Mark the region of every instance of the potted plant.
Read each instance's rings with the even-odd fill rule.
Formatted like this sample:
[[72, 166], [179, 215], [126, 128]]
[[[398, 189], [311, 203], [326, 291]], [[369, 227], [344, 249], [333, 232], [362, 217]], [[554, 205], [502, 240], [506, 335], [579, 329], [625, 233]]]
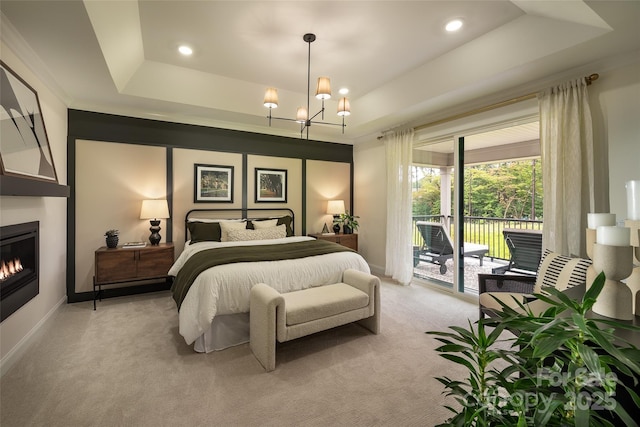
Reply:
[[345, 213], [339, 214], [338, 218], [334, 220], [334, 224], [338, 224], [342, 226], [344, 234], [351, 234], [358, 229], [359, 225], [357, 219], [360, 217], [358, 216], [351, 215], [347, 209]]
[[543, 313], [535, 314], [521, 303], [518, 311], [503, 305], [503, 310], [496, 318], [480, 320], [467, 328], [451, 327], [452, 332], [430, 331], [443, 345], [436, 349], [442, 357], [464, 367], [468, 372], [467, 379], [437, 378], [445, 387], [445, 395], [454, 397], [458, 403], [457, 407], [447, 406], [455, 415], [443, 425], [470, 426], [590, 426], [637, 425], [635, 416], [640, 409], [640, 399], [637, 393], [640, 374], [640, 349], [614, 335], [614, 328], [640, 333], [640, 328], [613, 320], [590, 317], [588, 313], [602, 290], [605, 279], [602, 272], [585, 293], [581, 301], [573, 300], [556, 289], [544, 289], [549, 295], [535, 294], [549, 306]]
[[116, 248], [118, 244], [119, 240], [119, 231], [115, 229], [111, 229], [111, 230], [106, 231], [105, 235], [106, 237], [106, 246], [109, 248]]

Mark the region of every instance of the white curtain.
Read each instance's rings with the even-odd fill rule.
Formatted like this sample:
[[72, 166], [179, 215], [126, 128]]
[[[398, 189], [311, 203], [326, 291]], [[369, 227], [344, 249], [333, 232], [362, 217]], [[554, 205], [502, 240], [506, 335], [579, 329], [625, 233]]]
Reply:
[[387, 177], [387, 216], [386, 239], [386, 259], [385, 274], [403, 284], [409, 284], [413, 275], [412, 228], [412, 213], [411, 176], [410, 172], [412, 157], [413, 138], [414, 134], [413, 129], [391, 132], [385, 135], [384, 141], [386, 153]]
[[594, 148], [592, 122], [589, 104], [586, 79], [582, 78], [546, 90], [538, 94], [540, 117], [540, 135], [544, 193], [543, 244], [545, 248], [567, 255], [585, 256], [585, 242], [586, 214], [594, 209]]

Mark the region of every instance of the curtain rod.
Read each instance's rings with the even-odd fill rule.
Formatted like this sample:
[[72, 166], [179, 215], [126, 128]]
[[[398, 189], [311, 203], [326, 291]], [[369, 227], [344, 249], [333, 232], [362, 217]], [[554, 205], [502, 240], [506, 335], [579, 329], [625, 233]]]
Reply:
[[[414, 131], [418, 131], [433, 126], [463, 118], [513, 104], [530, 99], [535, 98], [540, 91], [531, 93], [492, 104], [474, 109], [466, 112], [451, 116], [414, 127]], [[595, 73], [585, 77], [587, 86], [599, 78], [599, 74]], [[382, 139], [384, 136], [378, 136], [377, 139]], [[384, 133], [388, 131], [383, 131]]]

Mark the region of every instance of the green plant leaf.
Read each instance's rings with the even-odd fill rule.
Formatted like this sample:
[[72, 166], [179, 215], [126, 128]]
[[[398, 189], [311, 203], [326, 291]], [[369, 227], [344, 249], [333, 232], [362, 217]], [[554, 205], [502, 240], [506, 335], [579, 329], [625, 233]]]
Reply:
[[590, 300], [595, 301], [600, 294], [604, 286], [605, 282], [605, 276], [604, 272], [600, 272], [596, 278], [595, 278], [593, 283], [587, 288], [583, 297], [583, 301]]
[[473, 364], [471, 363], [466, 359], [459, 356], [454, 355], [450, 354], [441, 354], [442, 357], [453, 362], [464, 366], [472, 372], [475, 372], [475, 368]]

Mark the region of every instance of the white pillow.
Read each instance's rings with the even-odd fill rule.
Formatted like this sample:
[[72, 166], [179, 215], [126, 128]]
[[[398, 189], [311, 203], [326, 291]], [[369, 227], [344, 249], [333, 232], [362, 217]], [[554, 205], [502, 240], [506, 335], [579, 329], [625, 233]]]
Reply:
[[242, 221], [243, 222], [231, 221], [220, 221], [221, 233], [221, 242], [229, 241], [228, 233], [233, 230], [241, 230], [246, 229], [246, 222]]
[[229, 231], [228, 236], [228, 241], [240, 241], [263, 240], [285, 238], [286, 236], [286, 226], [284, 225], [254, 230], [248, 229], [238, 229]]
[[269, 228], [277, 226], [278, 219], [276, 218], [277, 219], [266, 220], [256, 221], [252, 221], [253, 226], [255, 230]]

